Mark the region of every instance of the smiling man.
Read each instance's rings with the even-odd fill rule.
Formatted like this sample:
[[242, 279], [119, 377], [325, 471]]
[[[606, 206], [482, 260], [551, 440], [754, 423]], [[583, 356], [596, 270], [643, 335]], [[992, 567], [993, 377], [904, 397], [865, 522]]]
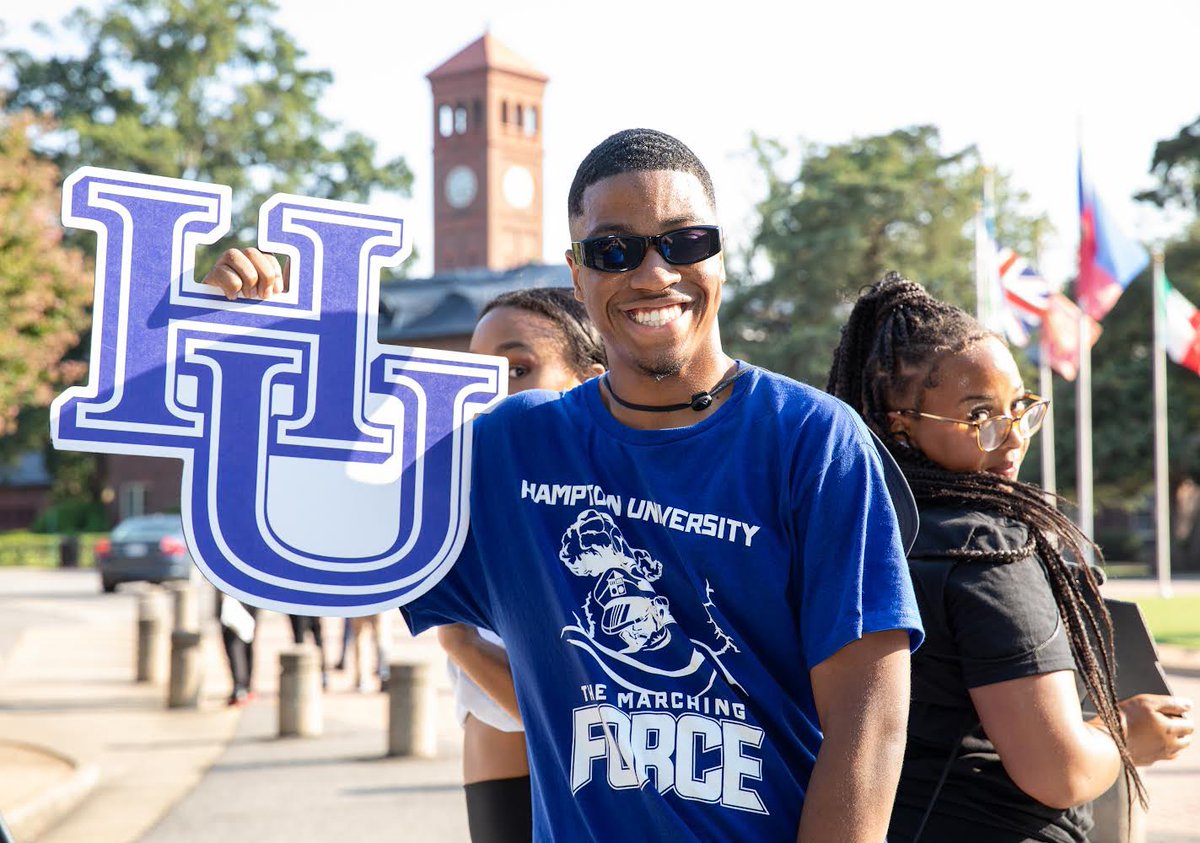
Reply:
[[[707, 170], [684, 143], [659, 132], [638, 128], [605, 139], [581, 164], [568, 197], [573, 285], [603, 337], [610, 371], [567, 393], [528, 391], [512, 397], [475, 423], [470, 537], [460, 559], [437, 587], [402, 609], [414, 633], [436, 624], [464, 622], [494, 630], [506, 642], [529, 746], [536, 840], [809, 841], [883, 841], [902, 757], [908, 704], [909, 651], [922, 636], [896, 518], [881, 460], [857, 414], [822, 392], [731, 358], [722, 351], [718, 317], [725, 275], [714, 193]], [[230, 294], [251, 285], [233, 256], [209, 275]]]

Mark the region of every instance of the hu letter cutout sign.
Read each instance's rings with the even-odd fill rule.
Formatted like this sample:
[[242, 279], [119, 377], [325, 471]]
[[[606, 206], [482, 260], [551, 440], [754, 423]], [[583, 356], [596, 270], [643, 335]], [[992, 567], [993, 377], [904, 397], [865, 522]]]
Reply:
[[218, 240], [229, 228], [231, 191], [223, 186], [84, 167], [67, 179], [62, 192], [64, 224], [92, 230], [99, 236], [89, 383], [66, 390], [52, 405], [52, 435], [56, 448], [182, 459], [181, 512], [187, 543], [199, 568], [220, 590], [260, 607], [298, 614], [348, 616], [370, 614], [405, 603], [430, 589], [454, 563], [467, 533], [471, 456], [470, 416], [505, 396], [507, 364], [498, 358], [385, 345], [376, 341], [380, 269], [399, 264], [410, 250], [403, 222], [358, 205], [276, 194], [260, 210], [259, 247], [291, 258], [290, 289], [269, 299], [229, 301], [194, 277], [195, 248]]

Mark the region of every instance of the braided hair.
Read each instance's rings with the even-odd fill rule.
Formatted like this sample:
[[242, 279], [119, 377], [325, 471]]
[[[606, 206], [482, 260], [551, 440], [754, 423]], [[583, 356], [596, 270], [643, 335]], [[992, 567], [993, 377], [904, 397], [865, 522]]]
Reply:
[[843, 328], [826, 390], [855, 408], [880, 437], [904, 472], [918, 503], [962, 507], [989, 512], [1024, 523], [1032, 536], [1025, 548], [1007, 551], [947, 549], [948, 557], [1002, 563], [1020, 560], [1036, 552], [1045, 564], [1055, 601], [1086, 688], [1102, 722], [1118, 748], [1130, 794], [1146, 805], [1146, 792], [1130, 756], [1119, 713], [1114, 682], [1115, 669], [1110, 618], [1099, 593], [1098, 582], [1088, 565], [1070, 565], [1064, 552], [1083, 560], [1085, 547], [1099, 554], [1099, 549], [1059, 509], [1047, 502], [1043, 489], [985, 472], [949, 471], [931, 460], [889, 427], [888, 412], [908, 405], [919, 411], [925, 389], [936, 385], [940, 360], [961, 352], [983, 339], [996, 336], [962, 310], [931, 297], [922, 286], [891, 271], [879, 282], [863, 290]]
[[600, 335], [588, 316], [583, 304], [575, 299], [572, 291], [567, 288], [548, 287], [519, 289], [500, 294], [486, 303], [479, 315], [479, 319], [495, 308], [507, 307], [526, 311], [546, 318], [557, 327], [564, 349], [563, 358], [572, 372], [583, 381], [592, 376], [591, 368], [595, 363], [607, 368], [606, 354]]

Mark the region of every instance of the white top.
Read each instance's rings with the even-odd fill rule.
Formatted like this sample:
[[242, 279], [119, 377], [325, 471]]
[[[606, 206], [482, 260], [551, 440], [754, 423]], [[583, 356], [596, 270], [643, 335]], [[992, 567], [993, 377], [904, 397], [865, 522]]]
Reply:
[[[510, 715], [472, 680], [452, 661], [448, 661], [448, 670], [455, 695], [456, 713], [460, 726], [464, 723], [468, 713], [487, 725], [504, 732], [524, 732], [522, 724]], [[484, 639], [501, 647], [505, 646], [502, 640], [490, 631], [480, 628], [479, 633]]]

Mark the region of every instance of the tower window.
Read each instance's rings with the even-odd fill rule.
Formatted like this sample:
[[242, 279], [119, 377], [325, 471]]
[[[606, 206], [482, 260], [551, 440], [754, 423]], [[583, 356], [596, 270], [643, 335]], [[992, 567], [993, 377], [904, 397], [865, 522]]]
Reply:
[[507, 124], [509, 120], [509, 112], [508, 103], [506, 99], [501, 102], [501, 124]]
[[463, 134], [467, 131], [468, 125], [468, 116], [466, 108], [460, 104], [454, 111], [454, 131], [459, 134]]
[[448, 137], [452, 135], [454, 130], [454, 119], [453, 110], [450, 105], [442, 104], [438, 110], [438, 122], [439, 132], [442, 137]]
[[531, 137], [536, 135], [538, 130], [538, 110], [536, 106], [530, 106], [525, 109], [524, 116], [523, 128], [526, 135]]
[[518, 104], [515, 108], [515, 112], [514, 125], [518, 127], [522, 126], [524, 121], [522, 105]]

